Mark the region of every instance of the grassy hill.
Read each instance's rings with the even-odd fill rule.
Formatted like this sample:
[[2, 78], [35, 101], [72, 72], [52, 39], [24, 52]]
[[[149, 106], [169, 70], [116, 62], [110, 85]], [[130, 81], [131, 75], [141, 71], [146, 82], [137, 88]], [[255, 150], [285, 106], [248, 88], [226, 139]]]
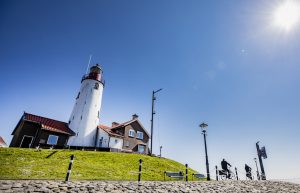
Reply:
[[[144, 180], [164, 180], [163, 171], [181, 171], [185, 172], [185, 166], [175, 161], [169, 159], [152, 157], [144, 155], [106, 152], [82, 151], [58, 150], [44, 150], [38, 151], [34, 149], [6, 148], [0, 148], [0, 179], [49, 179], [64, 180], [71, 155], [75, 155], [71, 176], [71, 180], [137, 180], [139, 163], [139, 159], [143, 159], [142, 178]], [[196, 172], [189, 168], [189, 179], [191, 179], [191, 174]]]

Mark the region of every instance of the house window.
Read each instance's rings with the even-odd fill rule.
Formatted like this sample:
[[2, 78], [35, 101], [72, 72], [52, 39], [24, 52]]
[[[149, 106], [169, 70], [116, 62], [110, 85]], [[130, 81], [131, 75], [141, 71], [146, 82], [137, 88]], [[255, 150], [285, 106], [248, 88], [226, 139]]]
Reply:
[[128, 147], [130, 146], [130, 142], [129, 141], [125, 141], [125, 146]]
[[135, 137], [135, 131], [132, 129], [130, 129], [129, 132], [129, 136], [131, 137]]
[[115, 139], [115, 143], [118, 143], [118, 141], [119, 140]]
[[141, 153], [145, 153], [145, 146], [143, 145], [138, 145], [138, 152]]
[[47, 144], [52, 145], [56, 145], [58, 140], [58, 136], [54, 135], [49, 135], [48, 139]]
[[103, 137], [100, 138], [100, 142], [99, 146], [102, 147], [103, 145]]
[[137, 131], [137, 138], [139, 139], [143, 139], [143, 132]]

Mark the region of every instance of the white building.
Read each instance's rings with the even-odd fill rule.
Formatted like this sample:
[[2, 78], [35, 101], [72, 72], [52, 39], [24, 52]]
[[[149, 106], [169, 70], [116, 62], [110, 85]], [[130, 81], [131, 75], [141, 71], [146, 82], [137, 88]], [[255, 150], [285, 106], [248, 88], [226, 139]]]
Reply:
[[148, 133], [138, 120], [138, 116], [134, 114], [131, 120], [121, 124], [114, 122], [111, 127], [99, 125], [100, 112], [102, 96], [104, 85], [101, 68], [97, 65], [90, 68], [90, 72], [82, 78], [80, 91], [79, 92], [72, 112], [68, 124], [69, 128], [76, 134], [68, 139], [68, 145], [72, 148], [94, 148], [105, 149], [111, 151], [119, 151], [134, 152], [146, 154], [148, 153], [148, 143], [150, 136]]
[[76, 101], [68, 123], [69, 128], [75, 132], [75, 136], [70, 137], [69, 142], [68, 140], [68, 145], [72, 147], [96, 147], [97, 137], [97, 127], [99, 124], [101, 103], [103, 90], [104, 86], [104, 83], [102, 75], [102, 70], [98, 64], [91, 67], [89, 73], [82, 78], [81, 83], [81, 87], [79, 92], [76, 98]]

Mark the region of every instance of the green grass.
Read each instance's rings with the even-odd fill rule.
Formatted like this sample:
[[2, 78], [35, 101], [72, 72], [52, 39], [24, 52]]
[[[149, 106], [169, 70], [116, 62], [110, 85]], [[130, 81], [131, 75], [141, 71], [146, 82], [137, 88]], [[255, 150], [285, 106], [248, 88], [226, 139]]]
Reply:
[[[75, 155], [71, 176], [71, 180], [137, 180], [139, 163], [139, 159], [143, 159], [142, 180], [164, 180], [164, 171], [181, 171], [185, 172], [185, 166], [175, 161], [169, 159], [152, 157], [146, 155], [119, 153], [105, 152], [83, 151], [57, 150], [45, 150], [37, 151], [34, 149], [6, 148], [0, 148], [0, 179], [47, 179], [64, 180], [68, 167], [71, 154]], [[189, 168], [189, 179], [191, 179], [191, 174], [196, 172]]]

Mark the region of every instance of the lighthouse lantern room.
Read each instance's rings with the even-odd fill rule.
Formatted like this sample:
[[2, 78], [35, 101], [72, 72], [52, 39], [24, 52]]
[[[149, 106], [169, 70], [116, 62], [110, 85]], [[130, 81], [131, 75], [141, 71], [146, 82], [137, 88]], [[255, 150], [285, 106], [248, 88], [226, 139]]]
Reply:
[[102, 95], [104, 86], [104, 81], [102, 75], [102, 70], [98, 64], [91, 67], [89, 73], [83, 76], [81, 84], [80, 90], [76, 98], [76, 101], [69, 120], [68, 124], [70, 129], [71, 129], [75, 132], [75, 136], [69, 138], [68, 145], [72, 147], [95, 147], [97, 139], [97, 127], [99, 124], [101, 103], [102, 99]]

